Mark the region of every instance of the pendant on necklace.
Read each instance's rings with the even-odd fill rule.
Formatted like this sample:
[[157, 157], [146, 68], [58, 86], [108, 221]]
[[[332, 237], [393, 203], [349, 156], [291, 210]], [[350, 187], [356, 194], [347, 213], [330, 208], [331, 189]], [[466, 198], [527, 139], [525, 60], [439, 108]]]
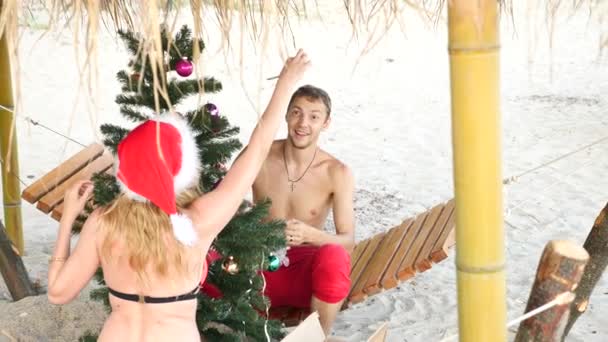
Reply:
[[290, 188], [291, 186], [291, 192], [295, 191], [294, 190], [295, 184], [295, 182], [291, 182]]

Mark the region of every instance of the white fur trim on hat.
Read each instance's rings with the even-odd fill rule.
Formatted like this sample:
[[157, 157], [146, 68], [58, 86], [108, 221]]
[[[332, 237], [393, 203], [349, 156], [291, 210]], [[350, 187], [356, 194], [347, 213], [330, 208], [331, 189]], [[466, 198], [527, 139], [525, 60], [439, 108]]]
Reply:
[[174, 214], [170, 216], [174, 234], [177, 240], [184, 245], [189, 246], [193, 246], [197, 239], [197, 234], [194, 228], [191, 220], [186, 216], [182, 214]]
[[181, 145], [182, 157], [182, 161], [180, 170], [174, 178], [174, 190], [176, 195], [188, 188], [192, 186], [198, 181], [200, 172], [200, 164], [199, 153], [193, 133], [187, 121], [177, 116], [177, 114], [164, 114], [154, 119], [157, 121], [167, 123], [176, 128], [180, 134], [182, 141]]

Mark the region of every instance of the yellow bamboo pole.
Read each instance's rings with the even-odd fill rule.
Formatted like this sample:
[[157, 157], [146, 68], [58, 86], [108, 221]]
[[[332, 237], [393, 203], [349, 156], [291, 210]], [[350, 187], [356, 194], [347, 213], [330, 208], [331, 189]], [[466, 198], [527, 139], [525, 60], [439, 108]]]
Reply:
[[449, 49], [450, 65], [453, 157], [456, 207], [456, 254], [459, 326], [460, 341], [506, 341], [506, 313], [504, 259], [504, 242], [502, 220], [502, 200], [499, 97], [499, 59], [498, 0], [453, 0], [448, 2]]
[[17, 137], [15, 127], [14, 113], [10, 109], [14, 107], [12, 88], [10, 60], [8, 50], [8, 43], [5, 33], [0, 38], [0, 105], [9, 109], [9, 110], [0, 107], [0, 156], [2, 159], [2, 184], [3, 194], [4, 216], [7, 233], [12, 242], [17, 248], [20, 254], [23, 255], [24, 249], [24, 242], [23, 238], [20, 193], [20, 184], [17, 175], [19, 174], [18, 155]]

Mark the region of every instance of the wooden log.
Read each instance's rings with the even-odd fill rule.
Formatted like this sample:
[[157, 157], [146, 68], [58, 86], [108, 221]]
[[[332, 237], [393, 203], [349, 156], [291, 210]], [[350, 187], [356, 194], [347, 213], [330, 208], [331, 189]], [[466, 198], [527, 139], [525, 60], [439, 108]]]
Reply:
[[14, 301], [17, 301], [25, 297], [37, 295], [36, 291], [29, 277], [26, 269], [16, 248], [11, 242], [1, 220], [0, 223], [0, 270], [3, 278]]
[[586, 310], [590, 296], [597, 283], [608, 265], [608, 204], [607, 204], [600, 213], [595, 222], [583, 246], [590, 256], [590, 259], [586, 267], [578, 287], [575, 292], [576, 298], [571, 304], [570, 315], [561, 341], [563, 341], [579, 316]]
[[[585, 249], [569, 241], [559, 240], [553, 240], [546, 245], [539, 263], [534, 284], [525, 311], [529, 312], [551, 301], [559, 295], [574, 291], [577, 287], [589, 258], [588, 254]], [[543, 341], [558, 341], [562, 336], [568, 317], [570, 309], [570, 303], [565, 303], [551, 308], [527, 319], [520, 324], [516, 337], [514, 342]]]

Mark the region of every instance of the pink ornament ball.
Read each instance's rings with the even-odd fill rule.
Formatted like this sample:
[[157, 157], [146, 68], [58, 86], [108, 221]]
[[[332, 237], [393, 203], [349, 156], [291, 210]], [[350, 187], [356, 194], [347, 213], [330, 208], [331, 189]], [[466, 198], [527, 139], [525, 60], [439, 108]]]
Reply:
[[175, 70], [180, 76], [185, 77], [189, 76], [192, 74], [193, 70], [193, 64], [188, 59], [184, 57], [183, 59], [177, 62], [175, 66]]

